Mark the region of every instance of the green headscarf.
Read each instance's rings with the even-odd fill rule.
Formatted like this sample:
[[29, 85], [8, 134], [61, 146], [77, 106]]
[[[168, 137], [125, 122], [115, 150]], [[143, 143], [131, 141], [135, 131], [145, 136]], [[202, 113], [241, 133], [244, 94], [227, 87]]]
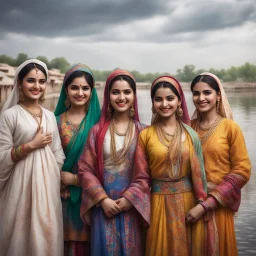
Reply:
[[[65, 75], [59, 99], [54, 113], [58, 123], [59, 121], [60, 115], [68, 110], [65, 104], [65, 100], [67, 99], [67, 95], [65, 89], [65, 83], [69, 76], [76, 71], [82, 71], [87, 73], [91, 75], [93, 79], [93, 88], [88, 111], [85, 117], [81, 122], [78, 129], [78, 132], [73, 134], [73, 136], [70, 141], [64, 152], [66, 156], [66, 159], [62, 168], [63, 171], [73, 172], [73, 169], [78, 161], [80, 156], [82, 152], [87, 139], [88, 134], [91, 128], [98, 122], [100, 115], [100, 106], [96, 90], [94, 87], [95, 86], [95, 82], [93, 74], [89, 67], [82, 64], [76, 64], [69, 69]], [[75, 204], [80, 200], [81, 196], [81, 188], [72, 185], [69, 186], [70, 192], [70, 198], [72, 203]]]

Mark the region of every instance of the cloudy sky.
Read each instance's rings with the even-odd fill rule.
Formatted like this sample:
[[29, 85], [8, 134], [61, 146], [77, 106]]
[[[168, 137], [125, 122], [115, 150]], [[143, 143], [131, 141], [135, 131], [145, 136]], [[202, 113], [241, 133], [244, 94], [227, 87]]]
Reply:
[[50, 60], [55, 57], [64, 56], [71, 64], [79, 62], [89, 65], [92, 69], [109, 70], [119, 67], [130, 70], [136, 69], [141, 72], [168, 72], [175, 74], [177, 69], [187, 64], [192, 64], [198, 68], [228, 68], [232, 66], [239, 66], [247, 62], [256, 64], [256, 0], [250, 0], [46, 0], [42, 1], [30, 0], [23, 1], [17, 0], [9, 0], [0, 2], [0, 53], [15, 57], [21, 52], [27, 53], [30, 57], [45, 56]]

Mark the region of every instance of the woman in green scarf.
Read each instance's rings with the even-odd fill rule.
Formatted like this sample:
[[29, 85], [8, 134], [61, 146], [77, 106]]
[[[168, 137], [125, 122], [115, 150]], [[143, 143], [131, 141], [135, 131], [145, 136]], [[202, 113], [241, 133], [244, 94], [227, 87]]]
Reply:
[[93, 125], [97, 123], [100, 116], [100, 107], [96, 90], [94, 87], [95, 83], [92, 71], [86, 66], [82, 64], [76, 64], [69, 69], [65, 75], [61, 92], [57, 106], [55, 110], [55, 114], [57, 121], [62, 144], [66, 158], [61, 173], [61, 192], [63, 213], [64, 235], [65, 246], [64, 251], [64, 255], [89, 255], [89, 231], [84, 225], [80, 217], [81, 189], [77, 174], [77, 162], [83, 150], [89, 131]]

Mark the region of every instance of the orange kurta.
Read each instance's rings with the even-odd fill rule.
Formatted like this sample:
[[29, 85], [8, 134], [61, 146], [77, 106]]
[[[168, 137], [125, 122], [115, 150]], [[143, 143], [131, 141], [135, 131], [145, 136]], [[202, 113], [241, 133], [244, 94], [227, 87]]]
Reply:
[[[185, 140], [182, 143], [182, 152], [180, 173], [174, 178], [171, 169], [167, 170], [164, 164], [167, 153], [167, 147], [160, 142], [157, 136], [155, 127], [153, 126], [143, 130], [140, 134], [140, 142], [143, 146], [148, 159], [148, 163], [150, 170], [150, 175], [152, 180], [151, 197], [151, 222], [147, 233], [146, 244], [146, 255], [180, 255], [204, 255], [205, 236], [204, 229], [204, 222], [201, 220], [194, 224], [186, 224], [185, 219], [185, 214], [197, 204], [193, 189], [193, 180], [198, 178], [193, 177], [194, 174], [191, 167], [191, 155], [194, 151], [192, 142], [187, 132]], [[181, 186], [178, 185], [177, 181], [185, 183]]]
[[[205, 164], [205, 168], [208, 184], [220, 185], [226, 175], [233, 174], [241, 176], [245, 183], [249, 180], [250, 174], [251, 166], [242, 132], [239, 126], [231, 120], [224, 118], [220, 123], [214, 132], [202, 146]], [[224, 205], [218, 197], [209, 189], [208, 192], [219, 202], [218, 207], [215, 212], [216, 216], [216, 221], [219, 238], [219, 246], [220, 256], [233, 256], [238, 255], [235, 232], [234, 221], [234, 211]], [[195, 128], [197, 122], [193, 121], [191, 126]], [[199, 136], [204, 133], [199, 128], [198, 132]]]

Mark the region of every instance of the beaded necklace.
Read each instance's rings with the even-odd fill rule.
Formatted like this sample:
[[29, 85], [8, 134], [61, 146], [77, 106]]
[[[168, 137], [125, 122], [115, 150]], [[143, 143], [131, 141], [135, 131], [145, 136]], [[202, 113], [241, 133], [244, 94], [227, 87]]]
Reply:
[[[111, 157], [113, 161], [116, 165], [120, 165], [125, 161], [125, 157], [129, 149], [132, 142], [134, 131], [134, 124], [132, 119], [130, 118], [127, 129], [128, 130], [124, 133], [119, 133], [116, 128], [115, 125], [115, 124], [113, 117], [110, 123], [110, 127], [111, 145]], [[116, 151], [116, 147], [115, 134], [119, 135], [120, 136], [125, 136], [124, 142], [124, 146], [119, 155]]]
[[167, 147], [168, 151], [167, 152], [167, 156], [165, 162], [165, 163], [170, 173], [170, 169], [171, 169], [172, 175], [169, 176], [173, 177], [177, 177], [179, 175], [180, 171], [181, 154], [182, 134], [182, 127], [180, 122], [177, 122], [175, 132], [173, 135], [167, 133], [159, 123], [156, 124], [156, 132], [159, 140], [163, 145]]

